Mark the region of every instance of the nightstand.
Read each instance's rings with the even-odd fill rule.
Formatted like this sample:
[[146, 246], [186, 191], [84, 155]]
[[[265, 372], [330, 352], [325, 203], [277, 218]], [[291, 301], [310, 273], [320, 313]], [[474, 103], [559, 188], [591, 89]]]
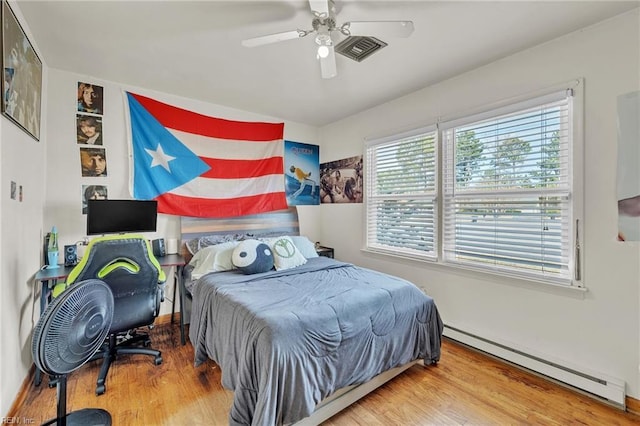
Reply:
[[320, 246], [316, 246], [316, 251], [320, 257], [321, 256], [330, 258], [334, 258], [334, 249], [329, 247]]

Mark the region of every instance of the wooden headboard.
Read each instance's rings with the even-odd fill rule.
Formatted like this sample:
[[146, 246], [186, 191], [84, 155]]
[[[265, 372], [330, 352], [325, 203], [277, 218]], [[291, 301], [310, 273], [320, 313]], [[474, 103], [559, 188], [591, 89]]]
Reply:
[[253, 215], [228, 218], [203, 218], [181, 217], [181, 239], [183, 246], [187, 241], [204, 236], [225, 235], [239, 234], [237, 235], [249, 234], [257, 236], [264, 235], [299, 235], [299, 228], [298, 215], [296, 207], [290, 207], [289, 209]]

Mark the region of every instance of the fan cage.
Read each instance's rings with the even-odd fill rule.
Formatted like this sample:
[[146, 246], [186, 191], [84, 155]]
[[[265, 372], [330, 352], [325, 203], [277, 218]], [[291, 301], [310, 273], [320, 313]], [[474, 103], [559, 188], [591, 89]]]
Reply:
[[103, 344], [108, 334], [113, 317], [114, 309], [114, 301], [112, 293], [107, 284], [100, 280], [92, 279], [79, 282], [71, 286], [50, 303], [35, 328], [32, 349], [34, 361], [39, 369], [48, 374], [59, 375], [68, 373], [78, 368], [88, 361]]

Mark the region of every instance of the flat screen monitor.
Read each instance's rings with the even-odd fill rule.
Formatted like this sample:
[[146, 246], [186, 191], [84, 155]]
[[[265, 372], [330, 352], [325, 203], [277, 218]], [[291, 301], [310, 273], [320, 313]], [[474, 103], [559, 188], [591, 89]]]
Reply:
[[153, 200], [122, 200], [109, 199], [105, 200], [87, 200], [87, 235], [94, 235], [116, 233], [143, 232], [155, 232], [157, 220], [157, 201]]

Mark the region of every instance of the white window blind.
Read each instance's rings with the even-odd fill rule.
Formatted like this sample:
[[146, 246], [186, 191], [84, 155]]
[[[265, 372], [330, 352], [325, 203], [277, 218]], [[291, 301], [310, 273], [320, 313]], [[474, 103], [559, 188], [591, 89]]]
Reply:
[[430, 129], [422, 129], [411, 134], [369, 142], [366, 149], [365, 165], [366, 193], [366, 248], [369, 250], [425, 259], [435, 259], [437, 251], [436, 230], [436, 196], [437, 184], [436, 131], [434, 127]]
[[443, 252], [445, 262], [567, 284], [571, 281], [572, 243], [572, 158], [572, 91], [567, 90], [441, 125], [444, 152], [443, 165], [444, 219]]

